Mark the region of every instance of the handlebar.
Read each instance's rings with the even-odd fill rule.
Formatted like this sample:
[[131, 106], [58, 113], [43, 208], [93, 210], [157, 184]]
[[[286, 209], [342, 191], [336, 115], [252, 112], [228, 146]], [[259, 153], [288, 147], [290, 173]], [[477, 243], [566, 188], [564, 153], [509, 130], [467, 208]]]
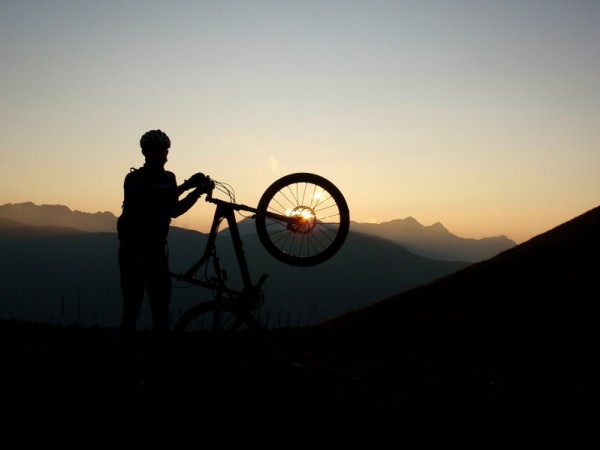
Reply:
[[206, 196], [205, 200], [208, 202], [212, 200], [213, 198], [213, 192], [215, 188], [216, 184], [209, 176], [207, 176], [208, 182], [204, 185], [206, 188]]
[[[243, 204], [236, 203], [233, 191], [229, 185], [213, 180], [207, 175], [208, 182], [199, 187], [206, 189], [205, 194], [205, 201], [222, 207], [229, 208], [236, 211], [245, 211], [253, 214], [252, 218], [256, 218], [256, 214], [260, 214], [271, 219], [287, 223], [289, 228], [295, 227], [298, 228], [304, 226], [305, 223], [309, 222], [307, 218], [300, 214], [279, 214], [274, 212], [260, 211], [256, 208]], [[215, 189], [225, 192], [231, 199], [228, 201], [213, 197], [213, 193]]]

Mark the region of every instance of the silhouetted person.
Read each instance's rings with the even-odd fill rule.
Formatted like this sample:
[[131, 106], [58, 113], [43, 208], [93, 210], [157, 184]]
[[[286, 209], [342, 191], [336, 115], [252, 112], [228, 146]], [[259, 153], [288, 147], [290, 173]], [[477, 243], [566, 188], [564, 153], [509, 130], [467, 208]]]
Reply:
[[[169, 138], [162, 130], [149, 130], [141, 137], [140, 144], [145, 160], [143, 167], [131, 170], [124, 180], [124, 200], [121, 214], [117, 223], [118, 235], [120, 242], [118, 259], [120, 264], [121, 286], [123, 297], [123, 312], [120, 327], [121, 342], [125, 351], [133, 351], [136, 339], [137, 323], [146, 291], [153, 320], [152, 330], [153, 342], [160, 345], [165, 343], [169, 329], [169, 307], [171, 291], [171, 281], [169, 273], [167, 240], [171, 219], [180, 216], [191, 208], [205, 191], [207, 177], [200, 173], [194, 175], [178, 187], [174, 173], [163, 170], [171, 143]], [[195, 189], [180, 201], [179, 196], [189, 189]]]

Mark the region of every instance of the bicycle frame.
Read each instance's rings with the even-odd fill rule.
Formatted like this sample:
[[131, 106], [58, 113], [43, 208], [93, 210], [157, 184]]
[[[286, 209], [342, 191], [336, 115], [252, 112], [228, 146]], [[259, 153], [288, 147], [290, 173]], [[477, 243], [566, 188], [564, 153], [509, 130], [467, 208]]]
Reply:
[[[252, 219], [260, 212], [257, 208], [213, 198], [211, 188], [205, 200], [216, 205], [215, 211], [207, 242], [202, 257], [183, 274], [170, 272], [170, 276], [177, 280], [203, 287], [217, 292], [217, 298], [222, 299], [223, 295], [227, 294], [230, 300], [234, 300], [242, 294], [249, 294], [251, 299], [260, 292], [262, 285], [268, 276], [267, 274], [261, 275], [257, 284], [253, 286], [245, 255], [242, 241], [235, 215], [235, 211], [243, 211], [253, 213]], [[244, 288], [240, 291], [226, 287], [223, 271], [219, 264], [219, 259], [215, 251], [219, 228], [224, 218], [227, 221]], [[195, 273], [212, 259], [215, 265], [216, 279], [206, 281], [194, 278]], [[272, 213], [264, 212], [265, 217], [287, 222], [291, 224], [297, 223], [302, 218], [295, 218]]]
[[[281, 262], [294, 266], [305, 267], [322, 263], [334, 255], [344, 242], [349, 230], [349, 212], [347, 204], [339, 189], [328, 180], [316, 174], [304, 173], [295, 173], [283, 177], [272, 183], [262, 195], [256, 208], [234, 202], [234, 197], [226, 185], [212, 180], [208, 186], [206, 200], [216, 206], [213, 220], [202, 257], [184, 273], [168, 273], [174, 279], [205, 288], [213, 292], [213, 299], [198, 303], [190, 308], [177, 320], [174, 329], [179, 332], [194, 328], [195, 331], [229, 329], [237, 329], [244, 324], [250, 329], [258, 329], [262, 326], [253, 315], [263, 302], [262, 287], [268, 275], [262, 274], [257, 283], [252, 283], [235, 214], [240, 211], [250, 212], [255, 220], [258, 239], [269, 254]], [[223, 220], [227, 222], [243, 284], [242, 288], [238, 290], [226, 287], [227, 275], [221, 266], [216, 247], [219, 228]], [[214, 189], [229, 194], [230, 202], [212, 197]], [[209, 276], [208, 269], [211, 262], [216, 276]], [[201, 279], [196, 274], [203, 266], [206, 270]]]

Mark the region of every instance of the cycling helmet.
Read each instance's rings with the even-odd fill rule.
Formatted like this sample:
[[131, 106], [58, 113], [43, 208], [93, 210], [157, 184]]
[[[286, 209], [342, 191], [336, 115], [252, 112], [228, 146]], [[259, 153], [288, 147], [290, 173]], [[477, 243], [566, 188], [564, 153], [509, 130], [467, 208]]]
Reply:
[[147, 148], [162, 148], [167, 149], [171, 146], [171, 142], [167, 134], [159, 129], [151, 130], [143, 134], [140, 140], [140, 145], [142, 149]]

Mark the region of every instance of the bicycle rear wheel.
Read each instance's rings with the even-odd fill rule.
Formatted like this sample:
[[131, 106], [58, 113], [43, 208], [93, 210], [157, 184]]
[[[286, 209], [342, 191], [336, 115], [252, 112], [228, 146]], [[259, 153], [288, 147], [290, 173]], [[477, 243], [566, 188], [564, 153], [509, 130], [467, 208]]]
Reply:
[[205, 333], [214, 333], [228, 331], [233, 331], [247, 329], [256, 329], [260, 328], [259, 324], [251, 314], [239, 305], [235, 303], [226, 301], [206, 301], [198, 304], [192, 307], [183, 314], [176, 322], [173, 331], [178, 332]]
[[[267, 188], [258, 203], [256, 219], [256, 228], [259, 239], [267, 251], [278, 260], [293, 266], [310, 266], [322, 263], [333, 256], [342, 246], [349, 232], [349, 210], [345, 198], [335, 185], [321, 176], [309, 173], [296, 173], [282, 177]], [[269, 217], [269, 213], [292, 219], [294, 221]]]

